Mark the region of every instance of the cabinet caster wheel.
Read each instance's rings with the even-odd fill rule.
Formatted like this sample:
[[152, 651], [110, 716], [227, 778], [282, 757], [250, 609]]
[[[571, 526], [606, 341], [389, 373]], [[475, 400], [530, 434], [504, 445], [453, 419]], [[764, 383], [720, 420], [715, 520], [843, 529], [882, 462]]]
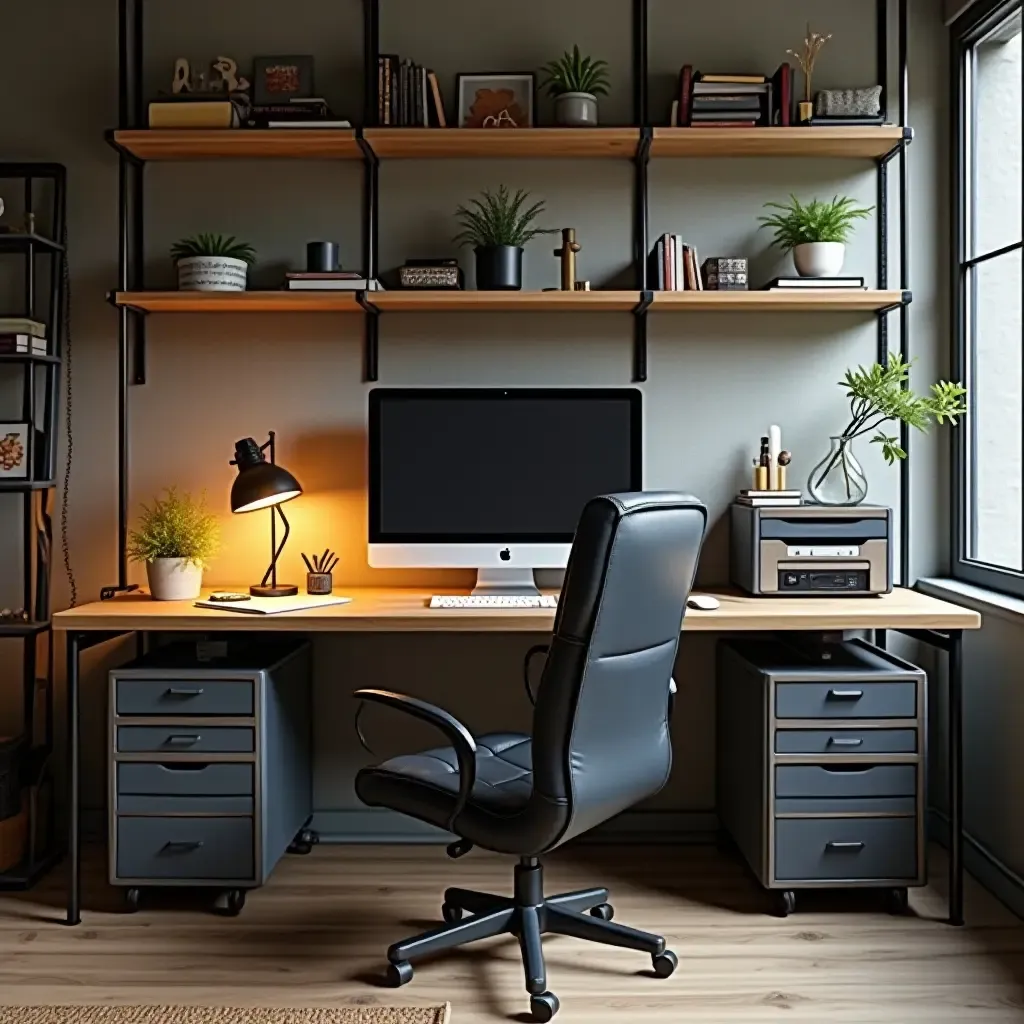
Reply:
[[396, 963], [394, 962], [388, 964], [387, 973], [387, 982], [390, 987], [398, 988], [408, 983], [412, 980], [414, 972], [411, 964], [407, 961], [400, 961]]
[[319, 842], [319, 835], [311, 829], [305, 828], [299, 831], [288, 848], [288, 853], [296, 855], [308, 855], [312, 850], [313, 846]]
[[462, 908], [453, 904], [445, 902], [442, 905], [441, 911], [443, 920], [449, 924], [454, 924], [462, 920], [464, 912]]
[[776, 895], [775, 915], [781, 918], [786, 918], [796, 910], [796, 900], [795, 891], [779, 891]]
[[124, 894], [124, 899], [126, 910], [131, 913], [136, 912], [139, 908], [141, 896], [141, 891], [137, 888], [128, 888]]
[[227, 891], [225, 902], [225, 912], [227, 916], [235, 917], [239, 915], [244, 907], [246, 899], [246, 894], [245, 890], [237, 889]]
[[556, 996], [550, 992], [544, 992], [537, 995], [532, 995], [530, 1001], [530, 1008], [533, 1021], [543, 1024], [552, 1020], [559, 1009], [559, 1002]]
[[288, 853], [294, 855], [309, 855], [312, 851], [312, 845], [313, 844], [295, 841], [288, 848]]
[[652, 956], [652, 964], [655, 974], [660, 978], [667, 978], [673, 974], [678, 965], [678, 959], [675, 953], [670, 950], [665, 950], [663, 953]]
[[908, 910], [909, 906], [909, 896], [907, 888], [900, 887], [891, 889], [886, 891], [886, 904], [889, 913], [897, 916], [905, 914]]
[[614, 909], [610, 903], [602, 903], [590, 909], [589, 914], [593, 917], [607, 922], [612, 920], [614, 916]]

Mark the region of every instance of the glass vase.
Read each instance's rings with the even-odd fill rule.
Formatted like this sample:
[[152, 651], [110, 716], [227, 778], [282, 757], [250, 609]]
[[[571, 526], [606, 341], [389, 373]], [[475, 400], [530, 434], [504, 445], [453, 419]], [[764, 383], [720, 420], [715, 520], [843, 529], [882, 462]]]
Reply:
[[861, 504], [867, 496], [867, 481], [863, 470], [853, 452], [852, 440], [839, 436], [831, 436], [829, 453], [811, 471], [807, 485], [810, 501], [815, 504], [830, 506], [855, 506]]

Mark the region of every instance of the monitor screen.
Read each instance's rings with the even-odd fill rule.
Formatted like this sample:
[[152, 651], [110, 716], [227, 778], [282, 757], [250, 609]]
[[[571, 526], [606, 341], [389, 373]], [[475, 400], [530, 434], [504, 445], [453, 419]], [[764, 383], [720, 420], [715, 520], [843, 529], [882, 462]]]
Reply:
[[642, 394], [634, 389], [458, 389], [375, 389], [370, 392], [369, 427], [370, 473], [369, 491], [370, 543], [570, 542], [585, 503], [596, 494], [642, 489]]

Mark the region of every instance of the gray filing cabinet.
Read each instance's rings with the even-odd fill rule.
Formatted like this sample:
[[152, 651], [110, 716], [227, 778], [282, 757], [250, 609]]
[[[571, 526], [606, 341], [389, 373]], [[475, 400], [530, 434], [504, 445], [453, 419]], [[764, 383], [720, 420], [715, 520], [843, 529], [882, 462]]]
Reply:
[[113, 885], [125, 886], [128, 905], [136, 908], [142, 886], [209, 886], [225, 891], [227, 911], [235, 914], [243, 907], [246, 890], [263, 884], [286, 849], [307, 853], [316, 837], [307, 828], [312, 811], [310, 684], [311, 676], [310, 646], [307, 641], [240, 639], [172, 643], [110, 673], [109, 876]]
[[925, 672], [861, 640], [803, 647], [768, 639], [720, 641], [718, 648], [717, 721], [717, 804], [721, 823], [764, 886], [777, 893], [777, 910], [783, 917], [795, 908], [797, 890], [812, 888], [869, 887], [888, 889], [893, 910], [905, 909], [907, 887], [925, 884]]

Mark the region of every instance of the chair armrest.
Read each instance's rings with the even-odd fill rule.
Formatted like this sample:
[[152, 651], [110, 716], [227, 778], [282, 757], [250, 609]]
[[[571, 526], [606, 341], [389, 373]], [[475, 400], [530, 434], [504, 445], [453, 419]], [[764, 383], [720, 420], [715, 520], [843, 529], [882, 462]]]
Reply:
[[427, 702], [406, 695], [375, 689], [356, 690], [353, 696], [358, 700], [380, 704], [400, 711], [433, 725], [443, 733], [455, 749], [459, 766], [460, 788], [456, 803], [448, 822], [448, 828], [452, 831], [456, 819], [462, 812], [475, 784], [477, 747], [469, 729], [449, 713]]

